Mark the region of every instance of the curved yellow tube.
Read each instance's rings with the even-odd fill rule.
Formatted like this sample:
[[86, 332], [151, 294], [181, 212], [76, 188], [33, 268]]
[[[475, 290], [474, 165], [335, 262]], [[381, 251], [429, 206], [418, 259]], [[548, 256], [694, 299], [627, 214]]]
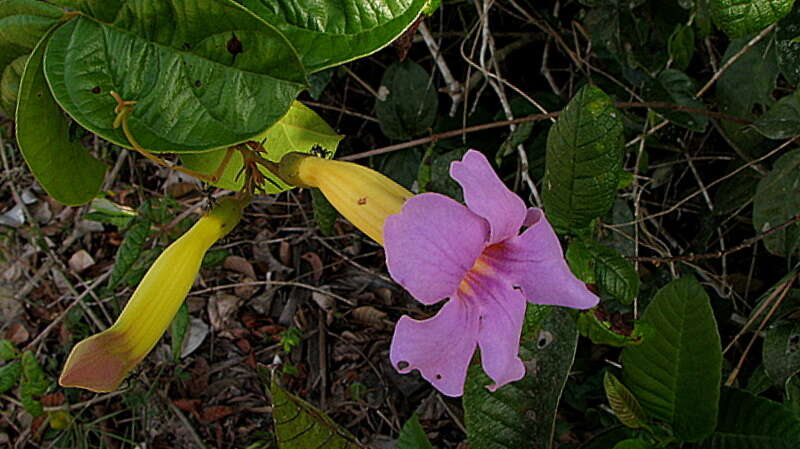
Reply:
[[289, 153], [283, 157], [279, 165], [279, 175], [287, 183], [301, 187], [317, 187], [334, 207], [350, 222], [378, 243], [383, 244], [383, 228], [386, 218], [390, 215], [400, 213], [402, 206], [413, 194], [403, 187], [380, 173], [363, 166], [354, 163], [324, 159], [301, 153]]
[[72, 349], [59, 379], [59, 385], [66, 387], [78, 387], [97, 392], [107, 392], [115, 390], [133, 368], [151, 351], [170, 324], [193, 284], [206, 251], [218, 240], [228, 234], [239, 222], [246, 199], [222, 198], [213, 209], [182, 236], [163, 251], [147, 272], [115, 323], [109, 328], [80, 342]]

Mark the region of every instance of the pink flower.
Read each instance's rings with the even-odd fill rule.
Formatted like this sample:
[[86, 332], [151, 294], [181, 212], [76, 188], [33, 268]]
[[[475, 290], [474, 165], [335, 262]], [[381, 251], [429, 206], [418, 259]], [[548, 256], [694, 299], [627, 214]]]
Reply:
[[504, 186], [482, 153], [470, 149], [460, 161], [452, 162], [450, 174], [463, 188], [466, 206], [440, 194], [428, 193], [415, 196], [406, 201], [400, 213], [388, 217], [383, 231], [388, 268], [392, 277], [422, 303], [428, 305], [450, 298], [433, 318], [421, 322], [404, 315], [397, 323], [390, 350], [391, 363], [402, 374], [416, 369], [438, 390], [448, 396], [462, 396], [468, 366], [477, 346], [481, 349], [482, 366], [494, 383], [491, 390], [524, 377], [525, 369], [518, 355], [520, 338], [527, 301], [538, 304], [558, 305], [581, 309], [594, 307], [599, 301], [568, 269], [557, 236], [539, 208], [526, 209], [524, 201]]

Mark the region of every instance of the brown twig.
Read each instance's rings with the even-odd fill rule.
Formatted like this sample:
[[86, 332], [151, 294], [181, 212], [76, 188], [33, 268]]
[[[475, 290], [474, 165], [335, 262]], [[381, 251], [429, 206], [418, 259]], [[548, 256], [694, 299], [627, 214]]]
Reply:
[[693, 254], [670, 257], [635, 257], [630, 259], [639, 262], [649, 262], [658, 266], [662, 263], [685, 262], [690, 262], [707, 259], [720, 258], [747, 248], [760, 241], [795, 224], [800, 222], [800, 212], [788, 220], [755, 236], [745, 240], [739, 245], [712, 253], [698, 254]]

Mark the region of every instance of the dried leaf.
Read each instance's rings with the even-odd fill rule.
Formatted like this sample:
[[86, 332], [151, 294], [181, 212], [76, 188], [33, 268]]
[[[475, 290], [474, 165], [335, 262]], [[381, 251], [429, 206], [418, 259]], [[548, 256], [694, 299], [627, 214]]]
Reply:
[[313, 271], [313, 279], [314, 283], [318, 283], [320, 280], [323, 273], [323, 263], [319, 255], [313, 252], [307, 252], [302, 255], [301, 258], [311, 264]]
[[95, 264], [94, 260], [88, 252], [82, 249], [72, 255], [68, 262], [69, 266], [74, 272], [78, 273], [82, 272], [91, 266]]
[[236, 271], [252, 279], [257, 279], [253, 266], [248, 260], [240, 256], [228, 256], [223, 263], [223, 267], [228, 270]]
[[386, 321], [387, 313], [379, 310], [372, 306], [362, 306], [354, 309], [351, 313], [355, 320], [373, 327], [380, 329], [384, 329], [389, 327], [389, 323]]
[[234, 413], [234, 411], [231, 407], [223, 405], [217, 406], [212, 406], [205, 409], [201, 415], [200, 419], [205, 422], [214, 422], [222, 419]]
[[209, 302], [208, 307], [209, 320], [214, 330], [218, 332], [228, 328], [231, 320], [238, 310], [239, 306], [240, 298], [236, 296], [224, 293], [219, 293]]

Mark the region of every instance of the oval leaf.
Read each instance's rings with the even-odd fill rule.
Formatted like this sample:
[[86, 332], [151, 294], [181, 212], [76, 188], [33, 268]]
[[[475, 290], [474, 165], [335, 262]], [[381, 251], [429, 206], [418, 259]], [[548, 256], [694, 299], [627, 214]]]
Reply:
[[[279, 386], [273, 377], [270, 388], [272, 399], [273, 413], [272, 413], [275, 425], [275, 433], [279, 448], [284, 449], [329, 448], [334, 449], [364, 449], [357, 439], [314, 406], [296, 396], [291, 394]], [[262, 372], [261, 376], [263, 381], [264, 374]]]
[[643, 314], [642, 322], [652, 326], [653, 333], [638, 346], [626, 347], [622, 352], [624, 381], [650, 415], [671, 425], [678, 439], [689, 442], [702, 440], [714, 430], [717, 417], [722, 360], [720, 338], [708, 296], [700, 284], [693, 277], [684, 277], [668, 284], [658, 292]]
[[419, 65], [410, 60], [394, 63], [386, 69], [381, 82], [381, 90], [386, 92], [385, 97], [376, 99], [376, 113], [381, 129], [386, 136], [395, 139], [406, 139], [422, 133], [431, 127], [435, 119], [438, 106], [438, 96], [429, 74]]
[[722, 391], [720, 401], [718, 425], [714, 434], [699, 446], [705, 449], [796, 449], [800, 444], [800, 419], [790, 410], [780, 404], [738, 389], [724, 387]]
[[772, 379], [774, 383], [780, 386], [784, 386], [790, 377], [800, 372], [800, 322], [793, 323], [784, 323], [769, 329], [763, 343], [763, 360], [767, 375]]
[[[779, 225], [793, 218], [800, 210], [800, 149], [796, 149], [781, 156], [775, 163], [771, 172], [760, 180], [754, 199], [753, 218], [753, 224], [756, 232], [762, 232]], [[800, 249], [800, 224], [796, 224], [766, 237], [763, 242], [768, 251], [773, 254], [786, 257]]]
[[564, 309], [529, 304], [526, 314], [526, 324], [521, 341], [520, 356], [526, 367], [526, 376], [519, 381], [504, 386], [491, 393], [486, 387], [493, 383], [478, 364], [473, 364], [469, 369], [463, 402], [470, 449], [527, 448], [550, 448], [555, 428], [555, 420], [558, 404], [574, 358], [577, 342], [577, 329], [571, 314]]
[[[630, 304], [639, 292], [640, 280], [634, 266], [614, 250], [599, 244], [591, 240], [580, 239], [574, 241], [570, 246], [567, 253], [568, 260], [580, 270], [578, 277], [587, 282], [591, 279], [598, 284], [602, 292], [611, 296], [624, 304]], [[585, 264], [588, 257], [589, 264], [593, 269], [592, 275], [587, 275]]]
[[[46, 33], [63, 16], [63, 11], [58, 8], [37, 0], [5, 0], [0, 2], [0, 47], [0, 77], [3, 81], [0, 85], [0, 111], [5, 111], [6, 115], [13, 116], [16, 108], [16, 91], [18, 90], [19, 78], [27, 56]], [[13, 79], [9, 67], [20, 58], [16, 72], [17, 78]]]
[[[265, 152], [262, 156], [271, 161], [278, 162], [284, 154], [291, 152], [302, 152], [309, 153], [316, 144], [326, 151], [324, 157], [332, 157], [336, 150], [339, 142], [343, 136], [339, 135], [320, 117], [312, 110], [295, 100], [287, 113], [275, 124], [252, 140], [263, 144]], [[182, 155], [181, 160], [187, 167], [202, 173], [212, 174], [217, 170], [224, 158], [227, 150], [222, 149], [209, 152]], [[237, 150], [232, 156], [219, 181], [215, 185], [230, 190], [239, 191], [242, 187], [245, 179], [240, 174], [243, 167], [243, 157]], [[264, 184], [266, 193], [278, 193], [293, 188], [272, 174], [267, 169], [260, 167], [263, 174], [274, 182]]]
[[428, 2], [427, 0], [395, 0], [391, 1], [379, 0], [301, 0], [293, 2], [280, 2], [265, 0], [236, 0], [260, 17], [280, 30], [298, 50], [304, 65], [309, 72], [314, 72], [368, 55], [386, 46], [407, 29], [415, 20]]
[[711, 0], [710, 5], [712, 18], [716, 25], [732, 38], [737, 38], [763, 29], [779, 20], [790, 12], [795, 0]]
[[548, 133], [543, 198], [546, 213], [550, 222], [559, 233], [572, 233], [579, 232], [589, 226], [592, 220], [605, 214], [613, 205], [620, 174], [623, 143], [623, 128], [621, 116], [608, 96], [598, 88], [586, 85], [579, 91], [562, 112]]
[[[149, 0], [101, 6], [101, 20], [82, 15], [61, 27], [54, 35], [47, 49], [45, 71], [54, 95], [61, 106], [83, 127], [121, 146], [131, 147], [121, 130], [113, 128], [115, 101], [108, 93], [116, 90], [124, 100], [136, 101], [129, 123], [134, 138], [148, 151], [194, 152], [234, 145], [253, 138], [280, 119], [304, 85], [305, 74], [293, 48], [280, 33], [233, 2], [218, 0]], [[104, 22], [108, 7], [114, 9], [113, 22]]]
[[31, 171], [47, 193], [59, 202], [69, 205], [78, 205], [88, 202], [97, 194], [103, 182], [106, 166], [91, 156], [81, 142], [72, 140], [67, 120], [50, 93], [42, 68], [46, 37], [29, 57], [20, 84], [20, 101], [16, 112], [16, 137], [21, 152]]
[[603, 382], [607, 398], [612, 409], [619, 420], [628, 427], [633, 428], [640, 428], [646, 425], [647, 418], [641, 406], [633, 394], [612, 374], [606, 370]]

